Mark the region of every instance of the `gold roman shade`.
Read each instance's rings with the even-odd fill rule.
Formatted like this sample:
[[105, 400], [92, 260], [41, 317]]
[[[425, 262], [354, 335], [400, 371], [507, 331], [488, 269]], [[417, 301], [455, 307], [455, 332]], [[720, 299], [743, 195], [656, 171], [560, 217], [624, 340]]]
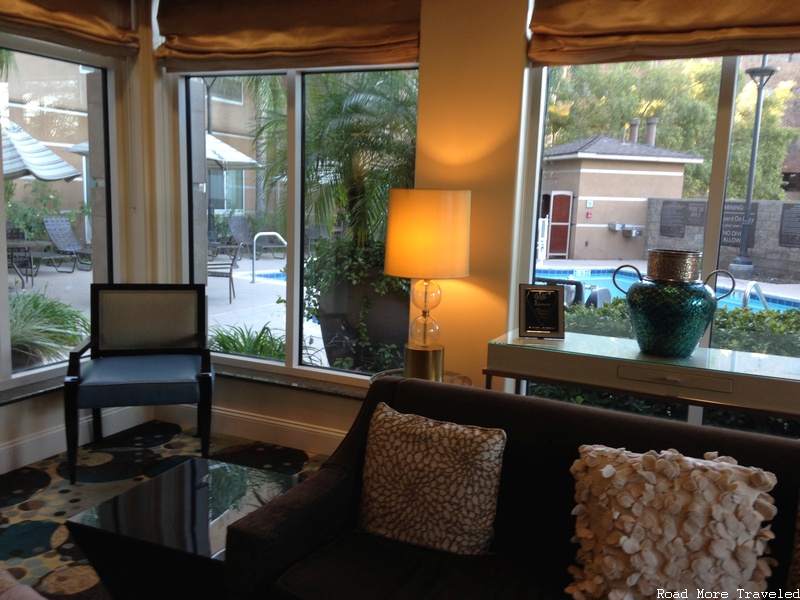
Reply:
[[139, 36], [133, 29], [131, 10], [132, 0], [0, 0], [0, 30], [17, 35], [47, 41], [66, 46], [113, 56], [135, 54], [139, 48]]
[[800, 14], [796, 0], [735, 0], [715, 1], [689, 0], [536, 0], [530, 26], [531, 34], [528, 55], [534, 65], [542, 66], [731, 55], [795, 52], [800, 50]]
[[257, 2], [222, 3], [217, 0], [161, 0], [158, 12], [158, 25], [164, 40], [155, 53], [170, 71], [192, 70], [201, 67], [208, 70], [268, 69], [404, 63], [417, 63], [419, 47], [420, 0], [264, 0]]

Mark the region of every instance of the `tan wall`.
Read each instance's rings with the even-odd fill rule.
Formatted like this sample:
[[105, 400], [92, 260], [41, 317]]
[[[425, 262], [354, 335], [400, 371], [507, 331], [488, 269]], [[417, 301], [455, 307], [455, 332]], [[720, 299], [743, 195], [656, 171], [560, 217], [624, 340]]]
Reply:
[[626, 237], [622, 231], [613, 231], [608, 228], [609, 223], [621, 223], [628, 229], [635, 229], [643, 232], [647, 222], [648, 197], [681, 197], [683, 188], [683, 164], [655, 163], [637, 161], [576, 159], [550, 162], [545, 169], [543, 194], [556, 190], [571, 191], [573, 195], [572, 219], [568, 259], [640, 259], [645, 253], [644, 235], [637, 237]]

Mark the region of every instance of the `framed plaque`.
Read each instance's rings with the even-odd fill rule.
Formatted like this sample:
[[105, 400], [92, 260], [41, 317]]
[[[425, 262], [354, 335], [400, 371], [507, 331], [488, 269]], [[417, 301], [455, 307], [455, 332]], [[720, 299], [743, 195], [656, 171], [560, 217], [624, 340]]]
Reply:
[[545, 338], [564, 338], [564, 288], [559, 285], [542, 285], [520, 284], [519, 289], [519, 337]]

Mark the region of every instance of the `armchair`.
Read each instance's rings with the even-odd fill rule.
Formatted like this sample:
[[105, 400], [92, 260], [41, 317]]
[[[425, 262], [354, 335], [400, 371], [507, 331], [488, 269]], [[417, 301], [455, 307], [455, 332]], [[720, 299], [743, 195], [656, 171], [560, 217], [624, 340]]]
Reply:
[[[194, 404], [198, 405], [197, 428], [203, 457], [207, 457], [210, 443], [211, 409], [214, 373], [207, 341], [205, 285], [200, 284], [91, 284], [90, 336], [70, 352], [67, 375], [64, 382], [65, 422], [69, 475], [73, 484], [76, 478], [77, 464], [79, 409], [92, 408], [93, 433], [95, 442], [103, 438], [101, 408], [123, 406], [146, 406], [176, 404]], [[89, 350], [89, 360], [82, 360]]]

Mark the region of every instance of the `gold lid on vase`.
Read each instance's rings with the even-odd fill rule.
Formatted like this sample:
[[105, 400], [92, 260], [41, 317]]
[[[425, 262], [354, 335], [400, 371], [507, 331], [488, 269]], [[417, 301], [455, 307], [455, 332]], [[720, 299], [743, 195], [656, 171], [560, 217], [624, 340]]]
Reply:
[[646, 279], [663, 281], [690, 282], [702, 281], [701, 275], [702, 261], [702, 252], [660, 249], [650, 249]]

